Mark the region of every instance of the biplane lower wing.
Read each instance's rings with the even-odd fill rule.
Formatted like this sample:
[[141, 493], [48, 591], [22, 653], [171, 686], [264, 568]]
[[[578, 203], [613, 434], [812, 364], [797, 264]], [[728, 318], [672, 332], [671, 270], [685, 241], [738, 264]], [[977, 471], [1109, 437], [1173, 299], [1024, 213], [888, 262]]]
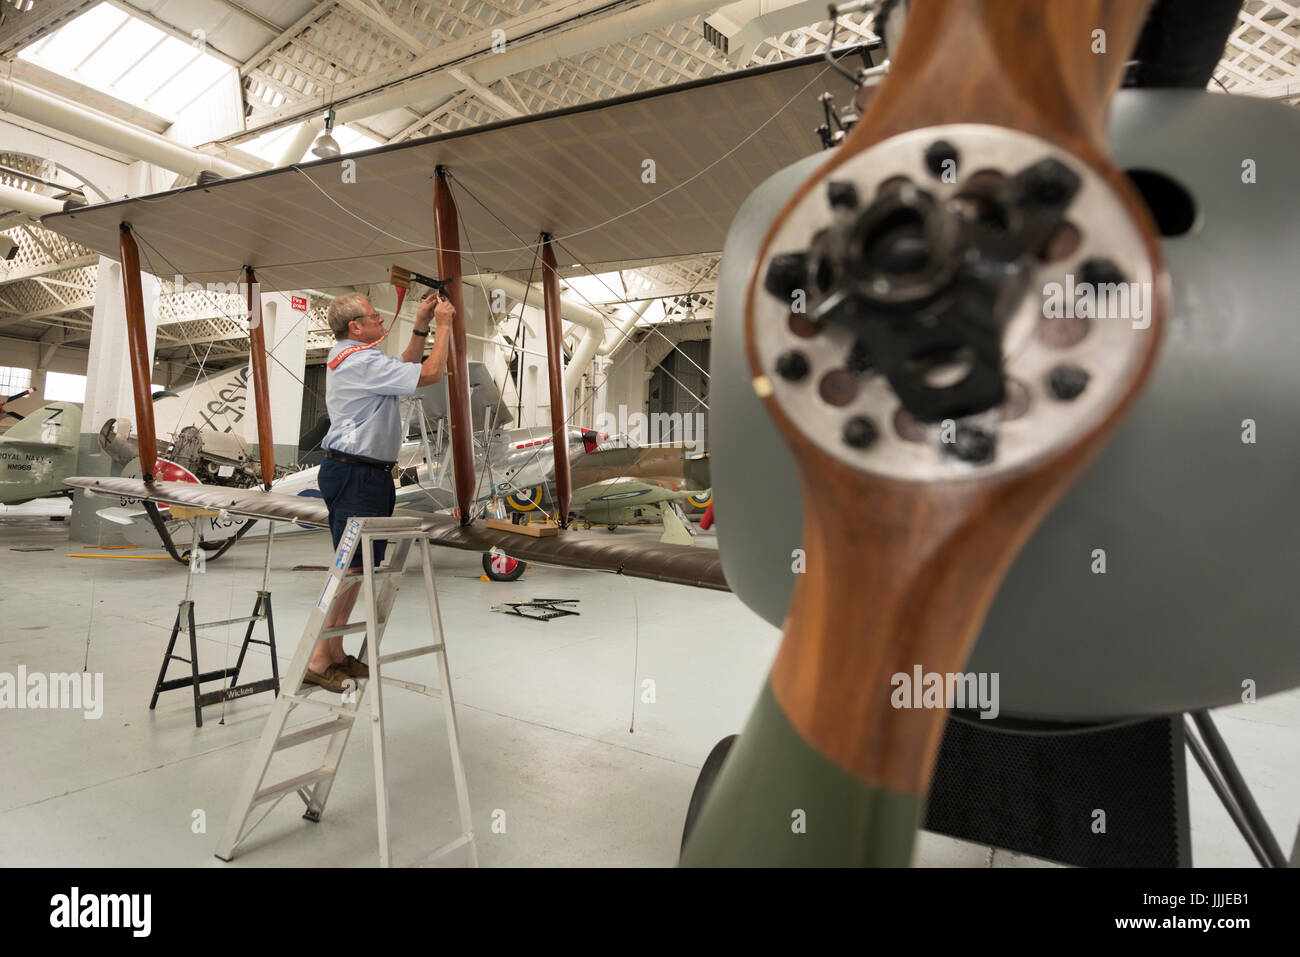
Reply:
[[[477, 552], [500, 548], [512, 557], [528, 562], [610, 572], [670, 583], [729, 591], [717, 550], [656, 543], [607, 541], [602, 535], [562, 529], [557, 535], [539, 539], [476, 525], [463, 527], [449, 515], [403, 510], [403, 514], [420, 516], [432, 544]], [[328, 512], [321, 500], [252, 489], [237, 489], [172, 482], [147, 483], [139, 479], [87, 476], [66, 478], [65, 484], [99, 494], [192, 507], [272, 521], [286, 521], [321, 528], [328, 527]]]

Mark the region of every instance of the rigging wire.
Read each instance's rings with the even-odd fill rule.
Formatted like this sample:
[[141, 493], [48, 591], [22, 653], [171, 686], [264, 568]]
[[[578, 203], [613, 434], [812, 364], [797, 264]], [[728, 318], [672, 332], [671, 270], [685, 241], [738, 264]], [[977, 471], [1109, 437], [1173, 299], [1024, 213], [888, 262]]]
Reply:
[[[500, 223], [518, 239], [518, 235], [480, 199], [471, 191], [466, 188], [463, 184], [459, 184], [462, 189]], [[595, 396], [597, 389], [591, 393], [588, 397], [582, 400], [566, 419], [566, 424], [577, 416]], [[691, 295], [694, 291], [717, 267], [719, 260], [707, 268], [704, 273], [697, 278], [696, 282], [691, 288], [686, 295]], [[607, 384], [610, 378], [613, 374], [632, 353], [626, 353], [612, 368], [607, 371], [604, 380], [602, 384]], [[608, 317], [605, 317], [605, 321], [613, 326], [615, 332], [621, 334], [623, 342], [631, 341], [632, 336], [632, 331], [630, 328], [626, 333], [619, 330], [617, 324], [613, 323]], [[679, 385], [696, 399], [697, 403], [703, 405], [708, 410], [708, 405], [683, 384], [664, 369], [666, 375], [673, 379]], [[566, 246], [564, 250], [578, 262], [580, 262], [590, 275], [595, 275], [591, 268], [570, 250]], [[652, 324], [649, 329], [657, 332], [676, 349], [676, 344]], [[578, 295], [585, 300], [591, 309], [599, 314], [600, 310], [578, 291]], [[455, 179], [453, 175], [449, 173], [449, 178]], [[603, 280], [599, 280], [608, 288], [608, 286]], [[542, 450], [539, 448], [538, 453], [534, 453], [534, 457]], [[707, 372], [703, 373], [707, 376]]]
[[[585, 271], [608, 289], [617, 297], [617, 293], [602, 279], [592, 270], [590, 266], [559, 240], [552, 237], [552, 242], [563, 249], [574, 261], [582, 265]], [[513, 229], [469, 189], [457, 181], [459, 186], [489, 214], [518, 240], [522, 243], [523, 241]], [[708, 409], [708, 405], [691, 390], [673, 376], [665, 368], [664, 372], [686, 391], [690, 393], [697, 403]], [[716, 263], [707, 269], [697, 280], [695, 284], [685, 295], [690, 296], [698, 286], [716, 267]], [[600, 309], [579, 291], [570, 287], [594, 312], [601, 313]], [[652, 323], [649, 327], [652, 331], [656, 332], [668, 342], [673, 349], [677, 349], [678, 344], [673, 342], [660, 330]], [[683, 352], [681, 354], [695, 365], [708, 378], [708, 373]], [[618, 326], [605, 315], [604, 320], [612, 325], [614, 329], [618, 333]], [[630, 331], [622, 334], [624, 342], [630, 339], [631, 335]], [[585, 399], [579, 406], [579, 411], [586, 403]], [[455, 178], [449, 171], [448, 178]], [[612, 371], [606, 375], [606, 383]]]
[[[210, 355], [213, 346], [216, 340], [210, 340], [207, 348], [202, 359], [199, 358], [191, 340], [185, 339], [185, 344], [197, 365], [195, 380], [192, 386], [197, 387], [202, 378], [207, 359]], [[175, 438], [180, 430], [180, 425], [189, 407], [190, 402], [196, 392], [193, 387], [189, 390], [190, 394], [186, 398], [171, 433]], [[152, 276], [159, 276], [147, 251], [142, 250], [148, 271]], [[236, 424], [230, 420], [229, 414], [224, 407], [217, 413], [225, 419], [229, 431], [233, 432]], [[157, 251], [138, 231], [133, 230], [142, 245]], [[223, 311], [218, 307], [219, 313]]]
[[[299, 377], [274, 354], [274, 348], [267, 352], [267, 356], [273, 361], [306, 391], [311, 393], [321, 404], [325, 405], [325, 397], [318, 391], [307, 384], [303, 379]], [[203, 293], [209, 300], [220, 316], [234, 323], [238, 324], [240, 320], [228, 313], [215, 298], [211, 292], [205, 290]], [[155, 252], [168, 268], [175, 270], [174, 265], [155, 247], [143, 236], [139, 234], [138, 230], [133, 230], [143, 244], [147, 246]], [[196, 385], [201, 374], [214, 342], [210, 342], [203, 361], [199, 364], [199, 372], [196, 378]], [[187, 339], [186, 343], [189, 348], [197, 360], [197, 355]], [[320, 448], [320, 442], [317, 442], [308, 453]], [[150, 271], [153, 271], [151, 262], [146, 252], [145, 257], [150, 265]], [[234, 432], [234, 423], [230, 423], [227, 415], [227, 420], [231, 427], [230, 431]], [[305, 315], [299, 322], [305, 321]], [[283, 336], [279, 342], [285, 341]]]

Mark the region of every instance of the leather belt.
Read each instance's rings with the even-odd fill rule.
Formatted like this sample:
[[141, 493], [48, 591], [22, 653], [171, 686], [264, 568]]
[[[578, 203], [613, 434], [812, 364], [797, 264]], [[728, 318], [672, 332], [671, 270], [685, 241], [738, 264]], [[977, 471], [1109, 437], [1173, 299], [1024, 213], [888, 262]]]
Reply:
[[345, 464], [358, 465], [389, 470], [396, 466], [396, 462], [386, 462], [362, 456], [351, 455], [326, 449], [325, 457]]

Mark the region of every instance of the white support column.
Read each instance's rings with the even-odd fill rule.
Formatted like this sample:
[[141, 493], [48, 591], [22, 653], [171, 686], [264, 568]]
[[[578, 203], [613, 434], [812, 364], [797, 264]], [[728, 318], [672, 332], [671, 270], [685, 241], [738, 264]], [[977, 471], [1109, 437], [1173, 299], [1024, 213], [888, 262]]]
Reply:
[[[307, 333], [307, 312], [292, 309], [293, 292], [262, 293], [262, 312], [267, 350], [268, 387], [272, 410], [272, 430], [276, 463], [286, 465], [296, 463], [302, 405]], [[252, 450], [257, 448], [257, 413], [250, 386], [242, 434]]]
[[613, 360], [606, 356], [598, 356], [594, 358], [591, 373], [595, 382], [595, 397], [592, 403], [591, 420], [594, 424], [607, 411], [609, 399], [609, 370]]
[[[121, 468], [98, 446], [98, 432], [108, 418], [126, 418], [135, 423], [136, 416], [129, 358], [126, 315], [121, 266], [115, 261], [102, 256], [99, 263], [87, 371], [87, 385], [83, 409], [77, 468], [78, 475], [112, 475], [121, 473]], [[122, 541], [118, 528], [101, 522], [93, 512], [110, 504], [102, 499], [86, 499], [84, 491], [78, 491], [74, 499], [70, 532], [71, 540], [107, 544]], [[152, 370], [160, 290], [158, 279], [143, 272], [141, 278], [150, 366]]]
[[525, 365], [524, 386], [524, 406], [525, 420], [520, 426], [532, 427], [540, 422], [540, 408], [538, 399], [542, 389], [541, 378], [545, 370], [541, 369], [538, 361], [530, 357]]
[[[493, 336], [496, 330], [496, 323], [490, 309], [490, 300], [486, 297], [491, 295], [491, 288], [485, 289], [476, 282], [464, 284], [463, 297], [466, 312], [465, 327], [467, 334], [486, 338]], [[479, 339], [469, 338], [467, 342], [467, 352], [469, 361], [487, 362], [492, 347]]]

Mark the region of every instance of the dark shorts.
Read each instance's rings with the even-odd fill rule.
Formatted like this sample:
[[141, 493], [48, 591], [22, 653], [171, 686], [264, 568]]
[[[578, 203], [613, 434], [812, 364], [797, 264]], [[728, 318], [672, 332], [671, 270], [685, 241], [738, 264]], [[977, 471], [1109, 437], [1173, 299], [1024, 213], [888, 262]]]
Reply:
[[[318, 474], [318, 485], [329, 512], [331, 534], [336, 551], [349, 521], [353, 517], [392, 516], [395, 505], [395, 486], [390, 472], [384, 468], [344, 463], [326, 458], [321, 463]], [[373, 542], [374, 565], [378, 566], [384, 557], [388, 543], [381, 541]], [[362, 552], [356, 549], [349, 568], [362, 568]]]

